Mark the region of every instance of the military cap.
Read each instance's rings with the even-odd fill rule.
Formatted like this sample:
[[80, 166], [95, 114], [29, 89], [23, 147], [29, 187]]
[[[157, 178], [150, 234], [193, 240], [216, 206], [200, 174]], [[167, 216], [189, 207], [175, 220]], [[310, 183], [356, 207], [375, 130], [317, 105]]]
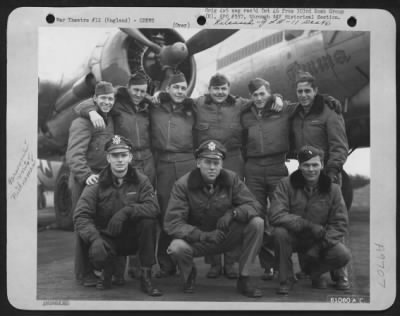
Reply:
[[228, 79], [225, 75], [217, 73], [210, 78], [209, 87], [214, 86], [221, 86], [226, 84], [230, 85], [230, 83]]
[[104, 81], [99, 81], [96, 85], [95, 90], [95, 94], [96, 96], [101, 95], [109, 94], [114, 93], [114, 89], [111, 83]]
[[226, 154], [226, 150], [225, 146], [218, 141], [216, 140], [209, 140], [202, 142], [196, 150], [195, 153], [195, 157], [198, 158], [223, 159], [222, 160], [225, 158]]
[[143, 73], [139, 72], [135, 72], [137, 73], [132, 74], [129, 80], [128, 86], [135, 85], [143, 85], [148, 83], [147, 80], [146, 76]]
[[255, 78], [250, 81], [248, 85], [249, 92], [252, 94], [253, 92], [257, 90], [263, 86], [265, 86], [268, 92], [269, 91], [270, 93], [270, 86], [269, 82], [261, 78]]
[[308, 82], [313, 83], [315, 82], [315, 78], [311, 73], [302, 71], [301, 70], [297, 72], [296, 77], [296, 84], [300, 82]]
[[105, 147], [105, 151], [109, 153], [121, 152], [125, 152], [128, 151], [132, 152], [132, 145], [130, 141], [126, 138], [122, 136], [118, 135], [114, 135], [110, 140], [106, 142]]
[[169, 78], [168, 84], [169, 86], [176, 83], [187, 82], [187, 81], [183, 73], [182, 72], [178, 72], [174, 74]]
[[298, 153], [297, 158], [300, 164], [301, 163], [307, 161], [314, 157], [319, 156], [322, 162], [324, 158], [324, 154], [323, 150], [320, 149], [309, 145], [306, 145], [301, 147]]

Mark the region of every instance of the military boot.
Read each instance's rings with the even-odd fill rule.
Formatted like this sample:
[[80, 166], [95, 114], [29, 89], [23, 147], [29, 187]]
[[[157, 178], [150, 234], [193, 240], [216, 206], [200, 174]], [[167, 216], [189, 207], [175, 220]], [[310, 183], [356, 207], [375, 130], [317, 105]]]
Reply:
[[160, 290], [154, 287], [153, 286], [151, 280], [151, 268], [143, 268], [142, 266], [141, 271], [140, 281], [141, 283], [141, 290], [145, 293], [146, 293], [150, 296], [162, 296], [163, 294]]
[[245, 296], [255, 298], [262, 297], [262, 291], [255, 287], [250, 284], [250, 280], [248, 276], [244, 276], [240, 275], [237, 281], [237, 288], [238, 292]]
[[112, 263], [111, 263], [104, 266], [101, 277], [98, 281], [96, 287], [97, 289], [102, 290], [106, 290], [111, 288], [112, 286], [112, 278], [114, 270], [113, 267]]

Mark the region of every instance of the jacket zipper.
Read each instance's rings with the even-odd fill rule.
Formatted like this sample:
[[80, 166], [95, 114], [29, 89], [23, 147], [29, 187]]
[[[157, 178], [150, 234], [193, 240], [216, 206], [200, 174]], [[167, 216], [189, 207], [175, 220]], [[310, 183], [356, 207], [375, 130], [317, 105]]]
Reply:
[[168, 149], [170, 141], [170, 131], [171, 119], [171, 115], [170, 113], [168, 122], [167, 137], [167, 143], [166, 150]]
[[263, 134], [262, 125], [260, 121], [259, 123], [259, 131], [260, 135], [261, 147], [261, 152], [264, 153], [264, 143]]
[[[140, 133], [138, 125], [138, 118], [136, 118], [135, 121], [137, 136], [138, 148], [141, 148], [140, 137]], [[140, 152], [138, 155], [138, 158], [140, 158]]]

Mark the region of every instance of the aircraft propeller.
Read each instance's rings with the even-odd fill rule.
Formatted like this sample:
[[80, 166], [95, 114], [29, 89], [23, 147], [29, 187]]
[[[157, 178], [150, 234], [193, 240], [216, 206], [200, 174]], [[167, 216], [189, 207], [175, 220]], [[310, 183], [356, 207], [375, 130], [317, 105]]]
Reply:
[[169, 78], [175, 72], [177, 68], [186, 58], [205, 50], [221, 42], [239, 30], [235, 29], [204, 29], [194, 35], [184, 43], [182, 42], [176, 42], [170, 45], [161, 46], [147, 38], [139, 29], [125, 28], [120, 29], [129, 36], [146, 46], [156, 54], [159, 59], [159, 61], [161, 68], [164, 73], [164, 79], [160, 87], [160, 91], [166, 88]]

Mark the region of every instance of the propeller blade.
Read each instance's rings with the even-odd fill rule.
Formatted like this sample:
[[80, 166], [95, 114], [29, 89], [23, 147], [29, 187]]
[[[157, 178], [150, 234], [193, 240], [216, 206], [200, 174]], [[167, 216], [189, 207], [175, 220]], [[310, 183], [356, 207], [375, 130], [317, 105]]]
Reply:
[[221, 42], [239, 30], [237, 29], [204, 29], [192, 36], [186, 43], [189, 53], [189, 57], [197, 53], [207, 49]]
[[161, 47], [155, 43], [151, 41], [146, 37], [144, 36], [142, 32], [137, 29], [133, 28], [120, 28], [120, 30], [127, 34], [129, 36], [133, 38], [141, 43], [146, 46], [147, 46], [156, 53], [159, 54], [161, 50]]
[[170, 79], [174, 74], [174, 73], [173, 69], [169, 68], [168, 68], [164, 70], [164, 78], [159, 88], [160, 91], [166, 91], [166, 89], [170, 80]]

